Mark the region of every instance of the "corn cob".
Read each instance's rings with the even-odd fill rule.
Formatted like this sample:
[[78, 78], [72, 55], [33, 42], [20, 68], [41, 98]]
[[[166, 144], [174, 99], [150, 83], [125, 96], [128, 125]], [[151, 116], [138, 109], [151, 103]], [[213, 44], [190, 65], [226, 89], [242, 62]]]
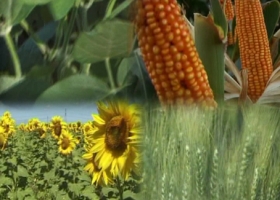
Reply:
[[221, 5], [223, 6], [225, 2], [225, 15], [228, 21], [233, 20], [234, 18], [234, 14], [235, 16], [234, 12], [234, 8], [231, 0], [220, 0]]
[[237, 25], [236, 25], [239, 44], [242, 68], [247, 69], [248, 75], [248, 95], [254, 103], [257, 101], [264, 91], [267, 83], [272, 73], [273, 69], [272, 58], [271, 60], [270, 51], [268, 37], [265, 24], [261, 5], [260, 0], [235, 0], [236, 20]]
[[158, 95], [159, 99], [162, 104], [184, 104], [186, 105], [196, 103], [206, 106], [215, 107], [216, 105], [213, 93], [208, 82], [208, 78], [206, 72], [197, 52], [194, 42], [187, 24], [181, 12], [181, 7], [177, 4], [176, 0], [138, 0], [137, 5], [137, 13], [135, 22], [139, 45], [147, 70]]
[[[231, 0], [220, 0], [220, 4], [223, 6], [225, 6], [225, 10], [224, 10], [226, 18], [228, 21], [232, 21], [233, 20], [235, 15], [234, 11], [234, 7]], [[232, 27], [231, 25], [227, 26], [229, 27], [228, 34], [227, 33], [228, 40], [227, 44], [230, 45], [234, 44], [235, 43], [234, 38]]]

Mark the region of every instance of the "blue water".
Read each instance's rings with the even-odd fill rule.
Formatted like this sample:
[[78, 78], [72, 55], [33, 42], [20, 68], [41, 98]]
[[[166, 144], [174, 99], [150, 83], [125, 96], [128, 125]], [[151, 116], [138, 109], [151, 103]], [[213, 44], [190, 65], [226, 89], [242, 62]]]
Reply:
[[96, 105], [93, 103], [79, 103], [81, 104], [76, 103], [78, 104], [73, 104], [69, 105], [65, 104], [61, 105], [42, 105], [34, 107], [27, 107], [23, 105], [11, 106], [9, 106], [1, 104], [0, 107], [0, 116], [2, 116], [5, 111], [9, 111], [12, 115], [12, 117], [16, 120], [16, 124], [25, 123], [27, 123], [29, 119], [34, 118], [39, 118], [41, 121], [48, 122], [50, 121], [52, 117], [58, 115], [62, 117], [67, 122], [73, 122], [77, 121], [86, 122], [93, 119], [91, 114], [96, 114], [97, 112]]

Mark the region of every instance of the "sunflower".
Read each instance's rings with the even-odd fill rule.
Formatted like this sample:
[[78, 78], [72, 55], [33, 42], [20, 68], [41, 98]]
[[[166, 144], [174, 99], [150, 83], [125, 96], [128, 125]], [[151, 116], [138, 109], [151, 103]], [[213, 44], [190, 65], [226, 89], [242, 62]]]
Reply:
[[40, 139], [42, 139], [46, 137], [47, 129], [47, 127], [45, 123], [41, 123], [39, 127], [38, 126], [37, 131], [40, 137]]
[[10, 118], [12, 118], [12, 116], [10, 112], [9, 111], [5, 111], [7, 112], [4, 112], [3, 117]]
[[92, 136], [94, 132], [94, 128], [93, 123], [91, 120], [90, 122], [86, 122], [82, 127], [82, 130], [84, 138], [84, 147], [86, 151], [89, 151], [93, 144], [93, 136]]
[[1, 125], [4, 129], [5, 133], [9, 136], [13, 134], [14, 132], [15, 134], [15, 120], [7, 116], [10, 116], [8, 115], [4, 115], [1, 119], [1, 123], [0, 123]]
[[98, 165], [99, 168], [105, 171], [109, 169], [113, 177], [121, 175], [126, 181], [132, 171], [137, 172], [139, 171], [140, 155], [139, 150], [141, 130], [140, 121], [140, 108], [134, 104], [130, 105], [126, 102], [122, 101], [109, 101], [107, 106], [101, 102], [97, 104], [99, 115], [93, 115], [94, 121], [93, 123], [94, 127], [91, 140], [92, 146], [88, 152], [95, 156], [94, 160]]
[[1, 125], [0, 128], [0, 149], [3, 150], [5, 148], [7, 141], [8, 136], [5, 132], [5, 130]]
[[34, 132], [38, 130], [38, 129], [41, 125], [41, 121], [37, 118], [33, 118], [29, 120], [28, 123], [27, 128], [28, 126], [28, 131], [30, 132]]
[[59, 147], [59, 152], [65, 155], [66, 155], [70, 154], [79, 142], [76, 138], [74, 138], [72, 134], [65, 130], [63, 130], [60, 135], [58, 143]]
[[62, 131], [67, 129], [67, 124], [64, 122], [62, 117], [58, 116], [54, 116], [51, 121], [50, 127], [52, 131], [52, 136], [57, 139], [59, 139], [60, 135], [61, 135]]
[[111, 184], [113, 183], [111, 173], [110, 175], [109, 169], [105, 170], [105, 171], [98, 167], [98, 165], [95, 161], [95, 158], [96, 154], [93, 154], [89, 152], [85, 154], [82, 157], [87, 160], [87, 163], [85, 167], [84, 166], [84, 170], [90, 172], [88, 173], [92, 175], [92, 184], [101, 185], [106, 185]]
[[25, 132], [26, 130], [26, 125], [23, 123], [21, 123], [18, 127], [19, 130]]

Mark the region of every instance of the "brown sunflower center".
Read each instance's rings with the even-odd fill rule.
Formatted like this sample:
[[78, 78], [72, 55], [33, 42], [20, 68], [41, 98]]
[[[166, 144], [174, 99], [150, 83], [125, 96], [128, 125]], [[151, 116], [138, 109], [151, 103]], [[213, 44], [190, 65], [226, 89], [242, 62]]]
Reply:
[[63, 150], [64, 148], [64, 150], [68, 148], [70, 144], [70, 142], [68, 138], [63, 138], [63, 140], [61, 146]]
[[105, 141], [108, 148], [114, 150], [122, 150], [126, 148], [126, 140], [128, 136], [128, 127], [127, 123], [123, 117], [124, 116], [115, 116], [107, 123], [106, 130]]
[[46, 133], [45, 132], [42, 128], [39, 128], [38, 131], [40, 136], [41, 136]]
[[54, 131], [55, 135], [60, 136], [61, 132], [61, 125], [59, 124], [55, 124], [54, 129]]

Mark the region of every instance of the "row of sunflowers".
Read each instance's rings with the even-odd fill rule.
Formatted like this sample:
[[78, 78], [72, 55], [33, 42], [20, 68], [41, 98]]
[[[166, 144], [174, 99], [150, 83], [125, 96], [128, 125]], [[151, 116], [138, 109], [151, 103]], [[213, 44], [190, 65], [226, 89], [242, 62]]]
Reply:
[[[122, 184], [127, 181], [133, 176], [140, 178], [140, 139], [141, 137], [140, 110], [139, 106], [122, 101], [108, 101], [107, 104], [100, 101], [97, 105], [99, 114], [93, 114], [93, 120], [82, 124], [80, 121], [70, 123], [66, 123], [61, 116], [53, 116], [49, 123], [41, 121], [37, 118], [32, 118], [26, 124], [22, 123], [17, 125], [10, 112], [6, 111], [1, 118], [0, 125], [0, 147], [3, 152], [8, 151], [14, 140], [14, 138], [21, 137], [20, 135], [28, 135], [33, 137], [38, 142], [50, 140], [55, 147], [57, 152], [59, 152], [59, 156], [68, 159], [79, 152], [80, 156], [84, 161], [82, 167], [80, 162], [80, 167], [92, 177], [89, 185], [93, 184], [97, 187], [102, 187], [111, 186], [117, 183]], [[123, 187], [119, 187], [118, 196], [124, 191]], [[30, 139], [18, 139], [30, 143]], [[0, 171], [0, 177], [6, 174], [2, 171]]]

